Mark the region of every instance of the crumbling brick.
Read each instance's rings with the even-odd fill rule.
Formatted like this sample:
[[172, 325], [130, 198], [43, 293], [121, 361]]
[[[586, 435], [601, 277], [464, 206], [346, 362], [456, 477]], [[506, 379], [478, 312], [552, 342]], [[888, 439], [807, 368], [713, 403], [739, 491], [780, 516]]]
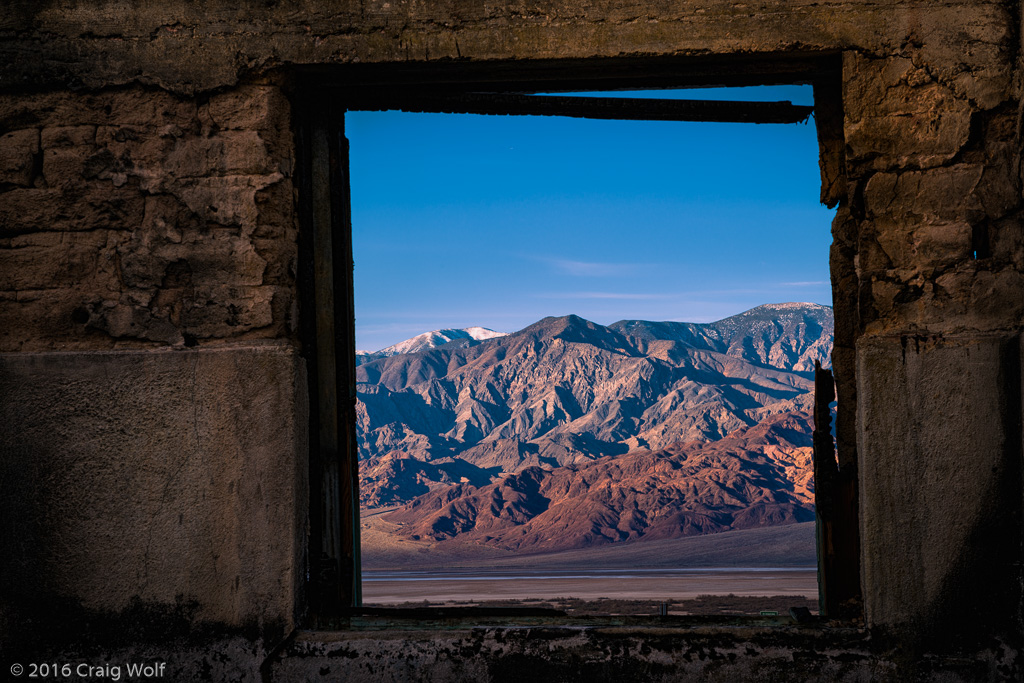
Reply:
[[9, 184], [24, 187], [31, 187], [35, 176], [35, 157], [39, 151], [39, 131], [35, 129], [25, 129], [10, 132], [0, 137], [0, 185]]

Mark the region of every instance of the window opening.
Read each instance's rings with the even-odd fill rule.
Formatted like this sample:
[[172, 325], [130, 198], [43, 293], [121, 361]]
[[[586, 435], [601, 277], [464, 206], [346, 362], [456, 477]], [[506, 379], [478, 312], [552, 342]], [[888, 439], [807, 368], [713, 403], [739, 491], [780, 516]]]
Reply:
[[[366, 605], [549, 605], [575, 613], [770, 612], [817, 604], [811, 445], [814, 361], [830, 364], [831, 291], [827, 261], [832, 213], [818, 203], [818, 145], [812, 124], [785, 126], [351, 111], [346, 114], [351, 188], [356, 320], [363, 596]], [[554, 97], [760, 99], [811, 104], [811, 87], [791, 87], [573, 94]]]

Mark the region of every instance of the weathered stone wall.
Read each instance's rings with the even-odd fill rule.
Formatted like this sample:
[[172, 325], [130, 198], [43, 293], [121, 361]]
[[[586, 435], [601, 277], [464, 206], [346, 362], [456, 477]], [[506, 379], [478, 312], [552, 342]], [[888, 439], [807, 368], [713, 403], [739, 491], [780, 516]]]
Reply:
[[1019, 329], [1024, 316], [1024, 301], [1018, 296], [1024, 289], [1024, 240], [1020, 227], [1022, 206], [1019, 161], [1019, 113], [1011, 92], [984, 81], [958, 87], [957, 81], [944, 79], [938, 66], [927, 63], [918, 53], [873, 60], [850, 51], [844, 59], [843, 78], [846, 113], [847, 175], [852, 195], [849, 208], [856, 222], [861, 329], [867, 335], [899, 333], [920, 334]]
[[185, 99], [168, 93], [136, 86], [94, 93], [0, 94], [0, 297], [0, 352], [178, 345], [293, 336], [297, 315], [295, 300], [296, 236], [291, 179], [293, 156], [288, 102], [274, 86], [251, 86], [198, 99]]
[[15, 611], [1, 620], [5, 634], [26, 619], [25, 607], [57, 600], [64, 608], [115, 614], [139, 605], [187, 606], [189, 617], [201, 622], [287, 632], [301, 612], [307, 514], [307, 395], [304, 365], [297, 353], [297, 229], [292, 181], [294, 155], [289, 102], [275, 86], [255, 84], [191, 99], [138, 84], [87, 92], [9, 92], [0, 94], [0, 412], [5, 429], [0, 449], [4, 508], [4, 603]]
[[[3, 390], [4, 468], [36, 473], [12, 500], [64, 501], [47, 513], [29, 505], [10, 507], [11, 525], [32, 528], [41, 554], [46, 572], [17, 574], [26, 586], [116, 611], [133, 597], [163, 603], [194, 591], [203, 616], [229, 625], [294, 613], [299, 588], [277, 601], [256, 597], [294, 580], [304, 540], [280, 552], [249, 552], [259, 534], [288, 531], [303, 514], [303, 364], [282, 360], [258, 381], [242, 371], [267, 352], [250, 344], [267, 342], [283, 360], [297, 343], [293, 111], [281, 88], [308, 66], [333, 83], [365, 64], [404, 69], [474, 65], [499, 80], [523, 66], [551, 62], [567, 76], [581, 60], [676, 58], [684, 76], [688, 58], [736, 57], [734, 73], [768, 55], [843, 55], [831, 107], [841, 109], [838, 151], [824, 163], [828, 199], [839, 202], [831, 259], [835, 297], [840, 459], [859, 471], [864, 610], [868, 625], [916, 647], [977, 650], [976, 634], [1003, 639], [1002, 662], [1012, 661], [1021, 635], [1021, 332], [1024, 327], [1024, 232], [1022, 228], [1020, 8], [1013, 0], [855, 0], [591, 2], [223, 2], [44, 2], [15, 0], [0, 13], [0, 342]], [[140, 573], [141, 541], [121, 540], [117, 557], [96, 554], [122, 519], [198, 563], [189, 575], [170, 569]], [[267, 501], [267, 485], [300, 492], [285, 500], [279, 524], [245, 514], [223, 517], [236, 492], [223, 489], [252, 457], [262, 475], [248, 501]], [[350, 652], [386, 659], [382, 670], [400, 678], [399, 651], [367, 642]], [[231, 589], [231, 563], [244, 556], [257, 567], [248, 577], [256, 592]], [[179, 399], [206, 362], [211, 373], [200, 404]], [[151, 493], [142, 499], [124, 497], [122, 480], [91, 471], [136, 471], [131, 486]], [[263, 420], [248, 420], [235, 408], [269, 390]], [[1014, 676], [1012, 670], [979, 668], [955, 675], [966, 680]], [[188, 444], [187, 476], [167, 467], [178, 443]], [[232, 401], [233, 417], [212, 423], [202, 416], [221, 400]], [[87, 492], [63, 473], [78, 467], [97, 487]], [[137, 385], [162, 401], [128, 393], [120, 403], [118, 389]], [[210, 546], [209, 532], [251, 544]], [[293, 659], [282, 665], [299, 677], [316, 675]], [[180, 508], [181, 528], [166, 514]], [[106, 560], [106, 571], [84, 566]]]
[[0, 354], [0, 414], [5, 425], [17, 425], [4, 436], [0, 457], [0, 505], [4, 607], [14, 608], [15, 633], [5, 633], [5, 639], [33, 637], [26, 625], [41, 617], [44, 622], [61, 614], [32, 615], [33, 608], [56, 603], [63, 609], [118, 613], [138, 605], [181, 606], [197, 621], [287, 633], [300, 615], [308, 505], [305, 365], [291, 345], [266, 344], [208, 349]]
[[912, 336], [863, 338], [858, 349], [861, 437], [862, 549], [866, 606], [872, 622], [915, 638], [937, 641], [954, 648], [975, 647], [978, 639], [1004, 631], [1019, 618], [1020, 582], [1019, 506], [1020, 500], [1019, 428], [1012, 416], [1020, 414], [1019, 381], [1020, 346], [1017, 339], [994, 335], [916, 337]]
[[[61, 3], [13, 0], [0, 20], [0, 28], [8, 37], [0, 48], [0, 84], [9, 87], [55, 83], [93, 88], [139, 82], [191, 93], [233, 85], [247, 75], [298, 65], [337, 65], [364, 63], [570, 59], [630, 56], [736, 54], [853, 49], [880, 56], [904, 54], [913, 49], [961, 94], [976, 98], [978, 83], [998, 102], [1010, 81], [1016, 44], [1016, 3], [1010, 0], [912, 0], [897, 3], [872, 0], [762, 0], [740, 3], [729, 0], [551, 0], [487, 2], [404, 0], [279, 2], [214, 0], [199, 6], [185, 0], [144, 0], [128, 10], [117, 1]], [[46, 60], [36, 58], [45, 43]]]
[[855, 394], [865, 614], [869, 623], [924, 639], [935, 638], [963, 646], [963, 638], [1019, 628], [1021, 546], [1014, 539], [1020, 537], [1020, 335], [1024, 325], [1024, 240], [1020, 170], [1019, 114], [1015, 92], [998, 82], [949, 69], [918, 45], [896, 55], [878, 58], [851, 51], [844, 54], [843, 79], [848, 200], [835, 218], [833, 260], [837, 313], [849, 325], [836, 335], [842, 399]]
[[1012, 653], [1004, 650], [967, 657], [937, 656], [908, 663], [907, 655], [853, 628], [679, 626], [668, 623], [656, 627], [620, 626], [521, 628], [491, 625], [433, 631], [416, 630], [407, 624], [381, 632], [375, 626], [335, 634], [301, 633], [268, 662], [275, 681], [357, 681], [371, 683], [411, 680], [441, 683], [448, 681], [478, 681], [488, 683], [514, 683], [525, 680], [616, 683], [620, 681], [731, 683], [738, 681], [864, 682], [883, 683], [902, 681], [1012, 680]]

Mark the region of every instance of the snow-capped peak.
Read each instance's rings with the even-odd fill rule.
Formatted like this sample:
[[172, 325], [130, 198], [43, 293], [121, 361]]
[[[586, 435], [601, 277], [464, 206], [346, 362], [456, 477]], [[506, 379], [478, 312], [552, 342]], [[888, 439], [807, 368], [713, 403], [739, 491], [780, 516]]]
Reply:
[[783, 303], [764, 304], [755, 308], [757, 309], [780, 310], [809, 309], [817, 309], [822, 310], [827, 309], [830, 307], [819, 304], [807, 302], [781, 302]]
[[499, 332], [482, 327], [474, 326], [475, 327], [464, 328], [464, 330], [469, 336], [475, 340], [480, 341], [488, 339], [500, 337], [509, 335], [507, 333]]
[[424, 333], [377, 351], [372, 355], [376, 357], [384, 357], [421, 351], [436, 347], [458, 339], [469, 339], [480, 341], [504, 336], [508, 334], [477, 326], [468, 328], [436, 330]]

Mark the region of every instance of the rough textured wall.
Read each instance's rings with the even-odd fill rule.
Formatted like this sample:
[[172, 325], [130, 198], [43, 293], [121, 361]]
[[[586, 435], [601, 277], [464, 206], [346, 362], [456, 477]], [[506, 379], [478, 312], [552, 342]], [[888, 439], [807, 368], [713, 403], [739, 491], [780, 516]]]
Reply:
[[834, 222], [833, 273], [837, 288], [837, 319], [850, 323], [837, 333], [836, 362], [841, 368], [840, 400], [856, 392], [863, 580], [866, 616], [871, 624], [968, 648], [965, 638], [1019, 629], [1020, 569], [1020, 517], [1020, 362], [1018, 338], [1024, 325], [1024, 240], [1020, 170], [1019, 115], [1016, 94], [999, 82], [949, 69], [921, 46], [911, 45], [897, 55], [873, 58], [851, 50], [844, 55], [843, 78], [848, 199]]
[[285, 337], [292, 334], [297, 316], [295, 301], [296, 237], [292, 190], [293, 146], [288, 103], [276, 87], [250, 86], [203, 98], [189, 99], [138, 86], [93, 93], [0, 94], [0, 352], [195, 344], [210, 341]]
[[[200, 5], [184, 0], [149, 0], [133, 3], [130, 10], [115, 0], [64, 3], [14, 0], [0, 19], [0, 28], [8, 37], [0, 47], [0, 86], [52, 83], [96, 87], [140, 81], [190, 93], [230, 85], [246, 74], [301, 64], [400, 63], [449, 60], [547, 59], [859, 49], [877, 55], [897, 55], [917, 46], [922, 58], [957, 87], [970, 88], [979, 81], [1008, 85], [1016, 3], [1009, 0], [910, 0], [898, 3], [875, 0], [761, 0], [739, 3], [732, 0], [546, 0], [501, 2], [404, 0], [274, 2], [217, 0]], [[40, 40], [46, 45], [47, 59], [37, 60]]]
[[846, 114], [847, 172], [851, 187], [850, 211], [855, 221], [861, 327], [864, 334], [930, 334], [966, 331], [1018, 330], [1024, 317], [1024, 237], [1021, 233], [1022, 204], [1019, 159], [1019, 117], [1015, 97], [999, 83], [973, 78], [962, 81], [943, 78], [940, 66], [928, 63], [916, 50], [902, 56], [874, 60], [852, 52], [845, 55], [843, 73]]
[[[304, 366], [296, 348], [297, 225], [292, 180], [294, 153], [289, 102], [276, 86], [248, 85], [193, 98], [137, 85], [90, 91], [5, 92], [0, 99], [0, 419], [6, 426], [0, 444], [5, 588], [0, 631], [20, 630], [29, 605], [57, 599], [62, 608], [118, 613], [143, 605], [184, 610], [196, 621], [282, 632], [294, 624], [301, 609], [307, 513], [307, 395]], [[3, 608], [15, 604], [14, 618]]]
[[864, 586], [881, 586], [865, 595], [871, 619], [892, 629], [906, 628], [915, 637], [927, 636], [954, 641], [947, 644], [959, 648], [976, 646], [978, 640], [1015, 621], [1020, 593], [1019, 519], [1014, 519], [1021, 500], [1019, 450], [1019, 390], [1020, 344], [1012, 337], [979, 334], [936, 337], [872, 338], [860, 342], [859, 361], [863, 459], [862, 474]]
[[401, 628], [382, 632], [371, 622], [361, 629], [335, 634], [301, 633], [269, 661], [273, 681], [359, 681], [363, 683], [474, 681], [490, 683], [515, 683], [522, 681], [613, 683], [624, 681], [730, 683], [741, 681], [894, 683], [901, 681], [984, 681], [1013, 680], [1013, 652], [1005, 650], [968, 657], [935, 656], [908, 664], [906, 654], [853, 628], [675, 626], [669, 623], [646, 627], [631, 625], [616, 626], [511, 628], [491, 625], [430, 631]]
[[[181, 607], [197, 621], [272, 630], [282, 635], [294, 624], [300, 610], [308, 501], [304, 364], [290, 345], [268, 343], [215, 349], [0, 354], [0, 417], [18, 429], [5, 435], [0, 450], [0, 517], [4, 520], [0, 533], [3, 608], [15, 607], [13, 630], [3, 640], [53, 636], [32, 634], [33, 622], [59, 615], [68, 620], [77, 608], [115, 614], [143, 604]], [[54, 600], [60, 609], [55, 615], [32, 615]]]
[[[831, 260], [836, 294], [836, 371], [839, 382], [841, 456], [860, 469], [865, 608], [869, 625], [905, 634], [942, 637], [960, 649], [977, 647], [965, 634], [992, 634], [1019, 639], [1021, 471], [1020, 331], [1024, 325], [1024, 258], [1020, 166], [1020, 13], [1017, 1], [949, 0], [764, 0], [742, 3], [725, 0], [474, 2], [186, 2], [182, 0], [43, 2], [16, 0], [0, 16], [0, 242], [0, 350], [10, 352], [223, 344], [293, 337], [295, 233], [288, 104], [270, 82], [286, 81], [298, 66], [328, 67], [322, 73], [344, 80], [346, 66], [370, 63], [399, 67], [467, 62], [507, 73], [537, 60], [733, 56], [752, 61], [771, 53], [842, 53], [843, 160], [828, 159], [827, 176], [843, 170]], [[54, 455], [71, 446], [96, 462], [134, 461], [114, 450], [80, 444], [41, 408], [30, 420]], [[137, 426], [174, 413], [153, 405], [124, 418]], [[170, 431], [185, 439], [196, 420], [180, 419]], [[374, 646], [364, 650], [398, 662], [403, 654]], [[51, 497], [74, 489], [67, 481], [48, 484]], [[57, 378], [63, 360], [40, 359]], [[8, 405], [33, 392], [17, 384]], [[965, 592], [965, 580], [991, 576]], [[173, 388], [184, 368], [162, 380]], [[962, 678], [992, 677], [984, 668]], [[49, 401], [62, 402], [54, 382]], [[169, 481], [156, 469], [152, 483]], [[212, 514], [197, 510], [197, 525]]]

